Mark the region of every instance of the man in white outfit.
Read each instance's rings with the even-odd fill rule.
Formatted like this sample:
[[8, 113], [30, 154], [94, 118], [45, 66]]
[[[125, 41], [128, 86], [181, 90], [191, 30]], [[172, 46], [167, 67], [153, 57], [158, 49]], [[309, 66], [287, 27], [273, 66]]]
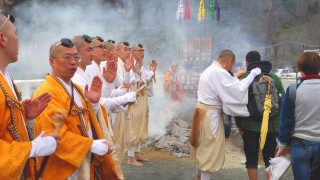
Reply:
[[217, 61], [215, 61], [204, 71], [200, 77], [198, 89], [198, 98], [192, 125], [190, 136], [190, 142], [193, 147], [193, 152], [192, 156], [198, 170], [197, 179], [206, 180], [210, 180], [213, 173], [219, 171], [223, 165], [225, 160], [224, 153], [224, 127], [222, 115], [222, 112], [234, 116], [250, 116], [246, 106], [248, 102], [248, 88], [255, 76], [261, 73], [261, 69], [257, 68], [253, 69], [249, 75], [244, 79], [240, 81], [235, 77], [233, 77], [227, 72], [232, 70], [235, 61], [235, 57], [232, 51], [228, 50], [223, 50], [220, 54]]
[[[124, 130], [122, 129], [116, 129], [113, 132], [112, 125], [112, 120], [111, 115], [110, 117], [111, 112], [119, 112], [124, 111], [123, 105], [125, 105], [130, 102], [134, 102], [136, 99], [136, 92], [127, 92], [126, 88], [115, 89], [113, 83], [117, 74], [116, 75], [117, 67], [117, 62], [113, 59], [118, 58], [116, 53], [114, 54], [107, 54], [106, 48], [102, 39], [102, 38], [98, 37], [93, 38], [93, 52], [94, 50], [93, 60], [92, 64], [87, 66], [85, 73], [89, 80], [88, 84], [90, 84], [94, 76], [98, 76], [103, 80], [102, 89], [102, 95], [100, 99], [100, 104], [103, 105], [107, 112], [108, 116], [108, 122], [109, 132], [103, 134], [110, 134], [111, 137], [114, 138], [114, 132], [117, 135]], [[121, 146], [117, 140], [113, 140], [115, 151], [111, 153], [115, 164], [117, 174], [119, 179], [124, 179], [124, 177], [121, 166], [122, 156], [124, 155], [118, 156], [123, 153]], [[100, 64], [107, 59], [107, 67], [100, 68]], [[128, 65], [128, 68], [131, 69], [132, 65]], [[98, 120], [103, 118], [99, 118], [99, 111], [98, 114]]]
[[148, 103], [148, 96], [153, 96], [153, 83], [155, 72], [157, 65], [155, 60], [151, 61], [153, 62], [150, 66], [150, 71], [146, 70], [142, 65], [143, 63], [144, 53], [143, 44], [134, 44], [132, 47], [132, 57], [134, 58], [135, 62], [134, 62], [136, 66], [133, 68], [134, 74], [132, 78], [130, 89], [140, 89], [139, 95], [137, 99], [136, 103], [130, 106], [129, 111], [131, 117], [131, 121], [126, 122], [130, 124], [129, 127], [131, 127], [131, 142], [128, 151], [128, 164], [130, 164], [139, 167], [144, 165], [137, 161], [148, 162], [148, 160], [141, 155], [140, 151], [141, 147], [141, 143], [148, 137], [149, 112]]

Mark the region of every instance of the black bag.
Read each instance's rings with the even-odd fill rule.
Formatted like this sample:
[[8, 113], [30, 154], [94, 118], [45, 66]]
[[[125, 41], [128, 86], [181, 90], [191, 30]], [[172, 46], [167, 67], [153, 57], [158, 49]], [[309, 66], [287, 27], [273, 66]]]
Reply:
[[249, 98], [247, 106], [251, 118], [257, 121], [262, 122], [262, 121], [264, 110], [265, 96], [266, 98], [267, 93], [271, 93], [271, 103], [272, 105], [269, 116], [269, 120], [273, 120], [280, 114], [281, 106], [282, 99], [280, 93], [277, 89], [275, 85], [275, 83], [272, 77], [268, 74], [261, 74], [257, 76], [256, 76], [253, 82], [250, 84], [249, 89]]

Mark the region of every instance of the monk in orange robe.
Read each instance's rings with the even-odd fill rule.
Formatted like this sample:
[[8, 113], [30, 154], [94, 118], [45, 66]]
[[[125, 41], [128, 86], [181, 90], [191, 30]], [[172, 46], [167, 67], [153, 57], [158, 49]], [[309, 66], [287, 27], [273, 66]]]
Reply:
[[184, 93], [182, 87], [177, 78], [176, 72], [177, 70], [177, 64], [173, 62], [169, 70], [167, 71], [166, 71], [164, 79], [164, 85], [163, 89], [165, 97], [167, 97], [176, 102], [181, 102]]
[[[12, 15], [1, 12], [0, 17], [0, 75], [0, 114], [1, 118], [0, 123], [0, 152], [1, 156], [0, 161], [0, 179], [11, 180], [24, 179], [35, 179], [34, 164], [34, 159], [36, 156], [49, 154], [53, 153], [56, 148], [57, 143], [55, 138], [58, 138], [57, 134], [45, 137], [43, 135], [39, 137], [34, 141], [30, 142], [33, 138], [31, 129], [33, 128], [33, 123], [32, 119], [38, 116], [46, 107], [50, 99], [50, 95], [47, 93], [40, 95], [39, 97], [32, 100], [26, 100], [21, 102], [21, 93], [11, 79], [6, 69], [9, 64], [17, 61], [18, 57], [18, 38], [16, 32], [16, 28], [14, 24], [14, 19]], [[40, 147], [47, 148], [47, 150], [44, 150]], [[48, 143], [47, 145], [43, 143]]]
[[[71, 40], [63, 38], [59, 42], [55, 42], [50, 49], [50, 64], [52, 68], [52, 74], [47, 75], [45, 81], [36, 91], [34, 95], [35, 97], [44, 92], [51, 94], [52, 99], [47, 108], [39, 117], [35, 119], [35, 129], [37, 135], [42, 131], [49, 132], [53, 130], [52, 124], [47, 119], [57, 112], [60, 113], [66, 111], [63, 124], [58, 133], [60, 134], [61, 140], [56, 152], [47, 159], [42, 159], [39, 167], [44, 169], [41, 180], [52, 179], [118, 179], [115, 170], [112, 159], [106, 158], [106, 155], [112, 151], [110, 144], [104, 139], [97, 120], [95, 114], [99, 107], [99, 101], [101, 94], [102, 80], [96, 76], [93, 80], [89, 91], [87, 85], [84, 91], [78, 86], [72, 83], [71, 79], [76, 71], [81, 57], [78, 53]], [[111, 170], [106, 174], [102, 171], [105, 166], [109, 166]]]

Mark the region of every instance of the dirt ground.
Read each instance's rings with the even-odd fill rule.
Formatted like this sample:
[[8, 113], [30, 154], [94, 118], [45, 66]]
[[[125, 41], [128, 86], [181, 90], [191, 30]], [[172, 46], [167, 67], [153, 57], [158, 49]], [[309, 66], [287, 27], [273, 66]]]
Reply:
[[[150, 162], [146, 163], [143, 167], [135, 167], [127, 164], [127, 158], [125, 158], [122, 165], [125, 176], [127, 180], [195, 180], [196, 171], [195, 166], [192, 162], [190, 158], [179, 158], [165, 151], [159, 151], [143, 148], [142, 154], [148, 158], [149, 158]], [[226, 143], [226, 150], [225, 154], [226, 156], [225, 163], [222, 169], [218, 172], [213, 175], [213, 180], [244, 180], [248, 179], [244, 163], [245, 163], [245, 158], [241, 146], [239, 149], [239, 140], [232, 139]], [[290, 167], [281, 180], [292, 180], [293, 178], [292, 171]], [[265, 175], [264, 166], [259, 166], [259, 180], [262, 180], [266, 179]]]

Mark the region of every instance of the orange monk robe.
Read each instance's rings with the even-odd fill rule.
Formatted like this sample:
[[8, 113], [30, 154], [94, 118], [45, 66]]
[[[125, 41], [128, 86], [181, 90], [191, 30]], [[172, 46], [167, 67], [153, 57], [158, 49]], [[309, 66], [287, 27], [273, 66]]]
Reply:
[[164, 85], [163, 89], [165, 96], [170, 97], [172, 100], [177, 101], [181, 101], [182, 99], [183, 94], [183, 90], [179, 82], [176, 77], [175, 78], [171, 70], [167, 70], [164, 77]]
[[[27, 164], [29, 170], [29, 174], [34, 180], [33, 160], [27, 161], [29, 157], [31, 151], [32, 145], [29, 139], [26, 129], [25, 125], [27, 124], [26, 119], [25, 112], [23, 106], [21, 106], [22, 109], [20, 110], [16, 107], [14, 107], [14, 113], [17, 125], [18, 133], [22, 141], [20, 142], [15, 141], [12, 135], [8, 129], [8, 127], [12, 122], [10, 111], [6, 103], [6, 97], [2, 89], [0, 89], [0, 117], [1, 115], [0, 125], [0, 179], [13, 180], [17, 180], [23, 172], [24, 168]], [[13, 93], [5, 78], [0, 74], [0, 82], [5, 90], [12, 99], [19, 101]]]
[[[42, 176], [42, 180], [51, 179], [65, 179], [74, 173], [80, 166], [90, 150], [93, 140], [87, 137], [82, 136], [81, 130], [78, 125], [80, 122], [80, 117], [77, 115], [66, 115], [64, 121], [65, 121], [58, 133], [61, 137], [60, 143], [55, 153], [50, 156]], [[54, 131], [53, 127], [50, 120], [55, 112], [67, 111], [68, 113], [70, 106], [70, 98], [62, 87], [51, 75], [47, 75], [45, 81], [36, 91], [34, 95], [36, 97], [43, 93], [48, 92], [51, 96], [51, 100], [47, 108], [35, 120], [35, 125], [36, 135], [43, 131], [47, 132], [46, 133]], [[98, 139], [103, 139], [101, 131], [93, 110], [89, 102], [88, 104], [89, 115], [85, 115], [85, 124], [90, 124], [91, 129], [96, 133]], [[106, 155], [100, 156], [95, 155], [95, 164], [100, 164], [101, 169], [101, 163], [107, 166], [114, 167], [112, 160], [106, 158]], [[115, 171], [111, 171], [106, 179], [117, 179]], [[93, 177], [93, 166], [91, 166], [90, 172], [91, 180]], [[84, 107], [86, 107], [86, 103], [80, 95]], [[81, 88], [77, 86], [79, 90]]]

